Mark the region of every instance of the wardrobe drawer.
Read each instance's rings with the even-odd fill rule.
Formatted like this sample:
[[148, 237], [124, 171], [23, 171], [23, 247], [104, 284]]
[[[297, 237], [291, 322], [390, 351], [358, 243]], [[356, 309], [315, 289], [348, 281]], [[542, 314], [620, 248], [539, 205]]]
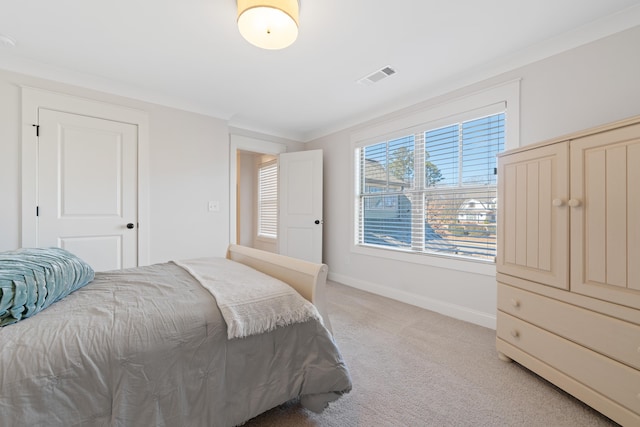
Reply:
[[640, 414], [640, 371], [615, 361], [505, 313], [498, 311], [497, 336], [501, 339], [529, 354], [615, 402], [637, 414]]
[[640, 326], [540, 295], [507, 285], [499, 283], [497, 304], [499, 310], [526, 321], [546, 330], [640, 370]]

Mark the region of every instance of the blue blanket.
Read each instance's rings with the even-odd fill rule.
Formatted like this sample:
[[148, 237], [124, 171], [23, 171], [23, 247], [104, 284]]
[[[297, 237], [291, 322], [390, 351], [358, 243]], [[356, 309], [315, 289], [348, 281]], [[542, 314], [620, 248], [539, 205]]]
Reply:
[[34, 315], [59, 300], [93, 280], [94, 276], [94, 271], [87, 263], [71, 253], [61, 248], [30, 248], [0, 253], [0, 326], [4, 326]]

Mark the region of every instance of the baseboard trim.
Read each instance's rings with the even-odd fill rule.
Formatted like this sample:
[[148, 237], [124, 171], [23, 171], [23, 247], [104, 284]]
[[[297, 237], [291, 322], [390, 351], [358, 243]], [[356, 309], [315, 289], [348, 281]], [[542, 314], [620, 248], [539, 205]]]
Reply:
[[436, 300], [423, 296], [377, 284], [330, 272], [327, 279], [336, 282], [361, 290], [375, 294], [442, 314], [454, 318], [492, 329], [496, 330], [496, 315], [481, 312], [469, 309], [469, 308]]

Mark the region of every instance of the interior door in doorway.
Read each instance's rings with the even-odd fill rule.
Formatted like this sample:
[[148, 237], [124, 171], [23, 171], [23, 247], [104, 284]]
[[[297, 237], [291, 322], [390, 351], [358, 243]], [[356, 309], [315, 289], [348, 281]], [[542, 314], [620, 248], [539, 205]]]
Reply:
[[284, 153], [279, 155], [279, 216], [278, 237], [279, 253], [293, 257], [317, 263], [322, 263], [323, 213], [323, 150], [310, 150], [300, 152]]
[[40, 108], [39, 113], [38, 173], [38, 220], [37, 245], [41, 247], [57, 246], [70, 251], [86, 261], [97, 271], [112, 270], [137, 266], [137, 247], [138, 243], [137, 222], [137, 161], [138, 141], [136, 125]]

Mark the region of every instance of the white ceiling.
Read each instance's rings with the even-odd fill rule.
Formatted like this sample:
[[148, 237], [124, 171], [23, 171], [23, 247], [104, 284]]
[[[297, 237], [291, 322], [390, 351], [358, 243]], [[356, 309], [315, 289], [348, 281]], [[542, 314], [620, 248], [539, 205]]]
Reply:
[[[14, 39], [15, 47], [0, 44], [0, 68], [11, 70], [218, 117], [229, 121], [229, 125], [302, 141], [306, 141], [533, 61], [640, 24], [640, 0], [386, 0], [301, 0], [299, 40], [282, 51], [265, 51], [248, 44], [236, 30], [236, 0], [3, 0], [0, 7], [0, 34]], [[361, 78], [389, 64], [398, 73], [369, 87], [355, 82]]]

